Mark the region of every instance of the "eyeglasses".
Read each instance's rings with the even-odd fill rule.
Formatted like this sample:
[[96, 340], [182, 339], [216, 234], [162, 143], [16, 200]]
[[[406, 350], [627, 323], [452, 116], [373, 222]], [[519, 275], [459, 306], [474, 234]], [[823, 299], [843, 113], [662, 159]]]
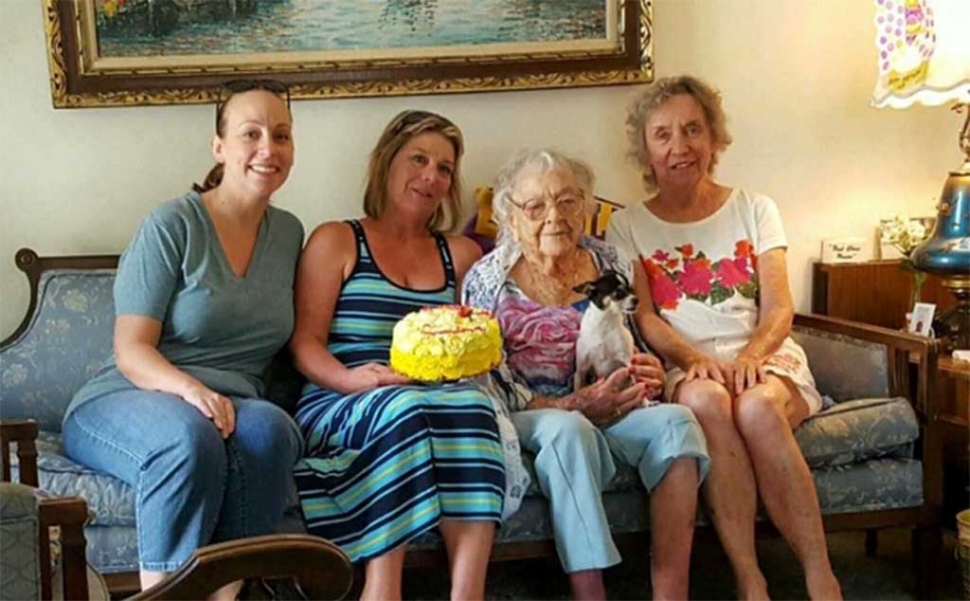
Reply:
[[584, 205], [584, 196], [575, 192], [567, 192], [555, 199], [550, 199], [543, 197], [534, 198], [521, 203], [510, 200], [513, 205], [523, 212], [528, 219], [538, 221], [546, 218], [554, 205], [561, 216], [572, 217], [581, 213]]
[[290, 91], [288, 86], [276, 80], [268, 79], [239, 79], [228, 81], [222, 84], [219, 90], [219, 95], [216, 107], [216, 128], [217, 132], [223, 115], [224, 106], [233, 95], [255, 90], [264, 90], [276, 94], [285, 100], [288, 110], [290, 109]]

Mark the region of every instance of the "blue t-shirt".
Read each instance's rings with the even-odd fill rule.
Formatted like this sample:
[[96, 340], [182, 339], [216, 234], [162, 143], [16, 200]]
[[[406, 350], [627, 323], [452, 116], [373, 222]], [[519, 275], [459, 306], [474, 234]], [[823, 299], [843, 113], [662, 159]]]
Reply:
[[[247, 273], [241, 278], [233, 272], [209, 215], [198, 193], [192, 192], [159, 207], [148, 216], [121, 257], [114, 285], [115, 315], [140, 315], [157, 319], [163, 323], [158, 349], [169, 362], [215, 391], [225, 395], [255, 397], [263, 393], [262, 372], [275, 353], [288, 341], [293, 329], [293, 283], [304, 232], [300, 221], [292, 213], [270, 206], [263, 218]], [[81, 404], [103, 395], [137, 387], [118, 371], [113, 357], [74, 396], [64, 419]]]

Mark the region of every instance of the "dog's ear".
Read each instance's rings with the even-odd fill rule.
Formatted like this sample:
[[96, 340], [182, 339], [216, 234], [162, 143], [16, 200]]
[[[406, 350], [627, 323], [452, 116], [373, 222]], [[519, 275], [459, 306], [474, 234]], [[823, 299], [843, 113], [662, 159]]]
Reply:
[[589, 295], [590, 302], [597, 307], [600, 311], [607, 311], [607, 306], [611, 299], [608, 295], [594, 294], [596, 295]]
[[617, 278], [621, 281], [626, 288], [631, 289], [633, 289], [629, 280], [623, 273], [617, 272], [616, 273]]
[[590, 297], [595, 290], [595, 281], [589, 281], [574, 287], [573, 291]]

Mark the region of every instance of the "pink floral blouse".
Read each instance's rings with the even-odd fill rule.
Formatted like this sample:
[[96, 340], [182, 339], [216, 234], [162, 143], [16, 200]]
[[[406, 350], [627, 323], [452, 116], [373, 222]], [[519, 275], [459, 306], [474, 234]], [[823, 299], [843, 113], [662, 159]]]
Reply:
[[503, 333], [508, 365], [516, 376], [528, 383], [533, 392], [545, 396], [560, 397], [572, 392], [572, 381], [575, 370], [575, 350], [582, 316], [589, 301], [584, 300], [569, 306], [544, 306], [528, 298], [513, 281], [507, 280], [499, 293], [496, 313]]

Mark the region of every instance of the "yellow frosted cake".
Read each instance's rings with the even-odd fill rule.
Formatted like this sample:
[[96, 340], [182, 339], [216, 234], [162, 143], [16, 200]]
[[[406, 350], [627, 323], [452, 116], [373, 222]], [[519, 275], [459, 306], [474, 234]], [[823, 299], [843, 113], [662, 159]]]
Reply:
[[395, 325], [390, 356], [392, 368], [413, 379], [423, 381], [439, 381], [452, 380], [479, 375], [497, 366], [502, 359], [502, 340], [498, 323], [487, 311], [456, 305], [426, 307], [407, 315]]

